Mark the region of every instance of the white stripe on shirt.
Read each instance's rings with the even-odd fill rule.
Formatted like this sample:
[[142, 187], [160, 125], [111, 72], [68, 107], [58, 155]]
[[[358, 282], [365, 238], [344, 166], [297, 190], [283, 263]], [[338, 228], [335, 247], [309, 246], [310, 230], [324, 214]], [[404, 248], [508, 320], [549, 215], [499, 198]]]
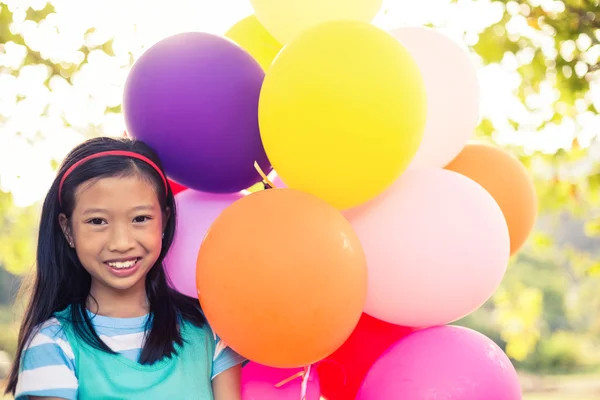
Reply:
[[48, 328], [54, 326], [61, 326], [61, 325], [57, 318], [53, 317], [48, 320], [41, 325], [40, 324], [39, 331], [40, 331], [46, 328]]
[[74, 354], [70, 345], [68, 342], [59, 338], [51, 338], [42, 332], [38, 333], [40, 334], [34, 336], [33, 340], [28, 344], [27, 350], [44, 344], [57, 344], [62, 350], [69, 359], [74, 360]]
[[102, 335], [98, 337], [110, 348], [115, 352], [119, 352], [123, 351], [143, 348], [143, 343], [145, 335], [145, 332], [140, 332], [136, 333], [123, 335], [111, 336], [106, 336]]
[[67, 366], [59, 365], [55, 365], [35, 369], [22, 371], [19, 375], [16, 391], [17, 393], [30, 392], [53, 389], [78, 389], [78, 382], [73, 372]]

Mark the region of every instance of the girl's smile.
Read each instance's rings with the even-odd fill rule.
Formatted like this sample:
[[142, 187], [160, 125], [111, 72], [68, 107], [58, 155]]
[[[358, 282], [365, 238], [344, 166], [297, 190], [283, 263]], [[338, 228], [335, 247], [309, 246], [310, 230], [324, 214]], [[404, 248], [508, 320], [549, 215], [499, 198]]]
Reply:
[[131, 258], [128, 258], [117, 260], [106, 261], [105, 263], [109, 268], [109, 269], [115, 276], [122, 277], [126, 277], [131, 275], [136, 272], [138, 265], [138, 261], [140, 261], [142, 257], [135, 257]]

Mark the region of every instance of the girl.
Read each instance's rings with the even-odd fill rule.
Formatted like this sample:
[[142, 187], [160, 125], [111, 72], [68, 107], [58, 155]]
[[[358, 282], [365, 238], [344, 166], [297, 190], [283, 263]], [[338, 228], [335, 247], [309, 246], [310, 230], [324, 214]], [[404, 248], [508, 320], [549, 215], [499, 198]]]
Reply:
[[176, 292], [168, 286], [162, 264], [172, 242], [175, 230], [176, 213], [174, 198], [156, 154], [142, 142], [126, 139], [96, 138], [79, 145], [65, 159], [43, 204], [37, 251], [37, 272], [33, 292], [20, 331], [17, 357], [9, 377], [7, 390], [19, 399], [204, 399], [227, 400], [241, 399], [240, 380], [242, 358], [218, 341], [207, 324], [197, 301]]

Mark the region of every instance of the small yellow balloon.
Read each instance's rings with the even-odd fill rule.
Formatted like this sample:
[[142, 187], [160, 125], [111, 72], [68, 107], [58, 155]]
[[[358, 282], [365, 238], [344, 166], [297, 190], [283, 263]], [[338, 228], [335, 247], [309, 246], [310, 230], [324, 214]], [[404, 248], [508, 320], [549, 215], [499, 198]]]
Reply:
[[424, 82], [416, 62], [405, 48], [390, 34], [368, 23], [352, 21], [336, 21], [320, 25], [305, 32], [282, 50], [267, 73], [263, 84], [259, 105], [259, 122], [263, 144], [273, 167], [287, 186], [314, 194], [340, 209], [348, 209], [364, 203], [380, 194], [394, 182], [408, 166], [415, 155], [423, 136], [426, 118], [426, 96]]
[[257, 61], [265, 71], [269, 68], [273, 60], [277, 55], [283, 46], [278, 42], [273, 37], [258, 20], [254, 14], [239, 21], [226, 32], [225, 36], [231, 39], [251, 54]]
[[286, 44], [293, 38], [307, 29], [322, 23], [337, 20], [348, 20], [370, 22], [382, 7], [383, 0], [250, 0], [258, 19], [275, 38], [281, 43]]

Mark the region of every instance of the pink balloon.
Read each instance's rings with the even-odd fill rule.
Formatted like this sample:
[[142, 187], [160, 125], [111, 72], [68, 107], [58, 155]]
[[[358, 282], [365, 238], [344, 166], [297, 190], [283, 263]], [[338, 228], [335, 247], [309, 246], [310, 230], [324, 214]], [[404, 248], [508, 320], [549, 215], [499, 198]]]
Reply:
[[206, 232], [220, 213], [232, 203], [243, 196], [239, 194], [214, 194], [201, 192], [188, 189], [175, 196], [177, 211], [177, 222], [176, 231], [173, 243], [165, 259], [165, 271], [175, 289], [188, 296], [197, 298], [196, 277], [196, 262], [199, 249]]
[[408, 170], [386, 193], [347, 215], [360, 239], [367, 257], [369, 279], [365, 312], [384, 321], [403, 326], [422, 327], [447, 324], [471, 313], [492, 296], [503, 278], [509, 258], [509, 237], [507, 225], [500, 208], [491, 195], [477, 183], [457, 173], [441, 169]]
[[414, 58], [423, 76], [428, 100], [428, 115], [423, 139], [418, 151], [409, 168], [443, 167], [456, 157], [472, 136], [479, 121], [479, 109], [480, 91], [476, 69], [470, 58], [469, 53], [457, 43], [434, 28], [420, 27], [402, 27], [391, 32], [407, 49]]
[[390, 347], [372, 366], [364, 380], [356, 400], [406, 399], [415, 400], [443, 399], [448, 400], [521, 400], [522, 392], [517, 374], [509, 359], [494, 342], [478, 332], [463, 327], [443, 326], [418, 331], [406, 337]]
[[[250, 361], [242, 370], [242, 400], [300, 400], [302, 378], [300, 377], [294, 379], [278, 388], [274, 386], [300, 372], [304, 370], [300, 369], [280, 369], [267, 367]], [[318, 379], [317, 372], [314, 368], [308, 380], [306, 400], [319, 400], [320, 396], [320, 389]]]
[[276, 188], [285, 188], [287, 187], [281, 178], [275, 173], [273, 173], [269, 178], [273, 184]]

